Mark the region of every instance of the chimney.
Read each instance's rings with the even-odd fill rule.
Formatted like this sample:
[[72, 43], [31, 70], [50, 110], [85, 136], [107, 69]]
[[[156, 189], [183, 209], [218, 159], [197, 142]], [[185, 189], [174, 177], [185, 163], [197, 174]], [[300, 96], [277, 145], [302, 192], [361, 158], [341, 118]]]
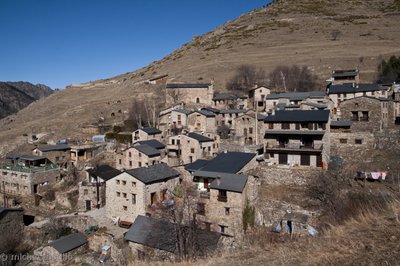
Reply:
[[224, 153], [225, 154], [227, 154], [227, 150], [225, 148]]
[[220, 186], [221, 181], [221, 177], [217, 176], [216, 178], [217, 182], [217, 186]]

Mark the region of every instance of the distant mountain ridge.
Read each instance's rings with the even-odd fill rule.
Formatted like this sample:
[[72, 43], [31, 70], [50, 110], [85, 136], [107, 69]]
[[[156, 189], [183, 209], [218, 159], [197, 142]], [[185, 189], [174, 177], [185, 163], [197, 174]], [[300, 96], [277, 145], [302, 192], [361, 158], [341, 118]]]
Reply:
[[0, 82], [0, 119], [1, 119], [15, 113], [24, 108], [33, 102], [44, 97], [46, 97], [53, 93], [53, 90], [49, 87], [45, 85], [41, 84], [34, 84], [27, 82], [21, 82]]

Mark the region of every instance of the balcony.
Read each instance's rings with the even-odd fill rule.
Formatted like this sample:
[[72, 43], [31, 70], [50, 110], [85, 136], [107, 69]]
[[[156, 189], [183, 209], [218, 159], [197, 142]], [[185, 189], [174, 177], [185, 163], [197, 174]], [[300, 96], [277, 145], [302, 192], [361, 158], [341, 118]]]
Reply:
[[4, 164], [2, 167], [2, 169], [16, 172], [33, 173], [43, 172], [53, 170], [59, 169], [57, 165], [53, 164], [49, 164], [42, 166], [28, 166], [13, 164]]
[[323, 146], [322, 144], [318, 144], [306, 145], [302, 143], [284, 143], [286, 144], [268, 145], [267, 144], [266, 150], [269, 151], [290, 151], [309, 152], [315, 152], [319, 153], [323, 150]]

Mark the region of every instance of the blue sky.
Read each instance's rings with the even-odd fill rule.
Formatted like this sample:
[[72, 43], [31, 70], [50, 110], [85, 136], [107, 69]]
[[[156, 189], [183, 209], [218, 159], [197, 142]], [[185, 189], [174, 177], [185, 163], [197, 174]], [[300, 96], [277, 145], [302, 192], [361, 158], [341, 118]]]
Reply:
[[193, 36], [208, 32], [227, 21], [266, 4], [268, 0], [202, 0], [198, 1], [186, 0], [155, 0], [151, 1], [125, 0], [0, 0], [0, 81], [26, 81], [45, 84], [53, 88], [63, 88], [69, 84], [106, 78], [138, 69], [152, 62], [160, 59], [190, 40]]

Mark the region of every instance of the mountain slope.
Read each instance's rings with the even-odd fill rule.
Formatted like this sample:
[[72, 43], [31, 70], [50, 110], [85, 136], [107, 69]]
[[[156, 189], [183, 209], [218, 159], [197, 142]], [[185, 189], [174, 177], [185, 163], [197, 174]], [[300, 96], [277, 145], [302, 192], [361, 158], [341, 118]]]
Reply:
[[17, 114], [0, 121], [0, 144], [7, 142], [0, 151], [1, 156], [19, 143], [10, 140], [25, 133], [40, 132], [54, 132], [54, 138], [71, 136], [76, 137], [82, 136], [79, 126], [85, 123], [95, 122], [101, 117], [112, 123], [118, 118], [122, 119], [129, 111], [134, 100], [152, 96], [156, 87], [139, 82], [168, 72], [170, 80], [193, 82], [207, 82], [214, 78], [216, 90], [224, 90], [226, 81], [230, 79], [237, 66], [244, 64], [251, 64], [263, 68], [268, 72], [278, 65], [306, 65], [323, 81], [329, 77], [332, 70], [359, 67], [363, 82], [374, 81], [378, 63], [393, 54], [400, 55], [400, 29], [397, 22], [400, 18], [400, 6], [397, 0], [346, 1], [310, 0], [287, 0], [274, 3], [243, 15], [202, 36], [197, 36], [191, 41], [164, 58], [144, 68], [115, 77], [84, 84], [73, 85], [46, 98], [33, 103]]
[[23, 108], [24, 108], [33, 102], [41, 98], [45, 97], [49, 95], [54, 92], [50, 88], [44, 85], [40, 84], [34, 85], [28, 82], [0, 82], [0, 92], [1, 90], [0, 99], [0, 119], [12, 114], [16, 113]]

